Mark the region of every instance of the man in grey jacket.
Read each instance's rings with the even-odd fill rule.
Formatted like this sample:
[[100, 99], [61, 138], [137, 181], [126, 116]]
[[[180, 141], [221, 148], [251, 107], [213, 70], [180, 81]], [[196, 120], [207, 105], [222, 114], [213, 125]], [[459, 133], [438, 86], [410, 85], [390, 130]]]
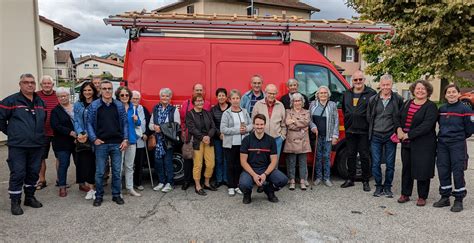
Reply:
[[252, 115], [253, 108], [257, 101], [261, 100], [266, 97], [265, 96], [264, 92], [262, 90], [263, 78], [259, 75], [253, 75], [251, 78], [251, 85], [252, 89], [248, 91], [242, 96], [241, 101], [241, 107], [246, 109], [250, 115], [251, 113]]

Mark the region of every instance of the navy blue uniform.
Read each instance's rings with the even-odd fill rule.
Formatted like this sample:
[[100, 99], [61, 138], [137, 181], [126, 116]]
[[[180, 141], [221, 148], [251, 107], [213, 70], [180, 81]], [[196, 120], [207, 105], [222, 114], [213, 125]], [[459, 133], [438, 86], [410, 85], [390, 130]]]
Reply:
[[8, 156], [7, 160], [10, 171], [9, 189], [10, 199], [20, 199], [23, 184], [26, 196], [33, 196], [35, 191], [35, 185], [38, 179], [41, 162], [42, 149], [45, 139], [44, 125], [46, 118], [45, 106], [43, 101], [38, 95], [33, 94], [33, 101], [26, 98], [20, 91], [4, 99], [0, 103], [0, 130], [8, 136]]
[[[457, 103], [444, 105], [439, 108], [439, 127], [437, 153], [437, 166], [440, 183], [440, 189], [439, 189], [441, 196], [446, 197], [453, 195], [456, 199], [460, 199], [464, 198], [467, 192], [465, 187], [464, 170], [467, 169], [467, 159], [468, 161], [466, 139], [472, 135], [472, 128], [474, 124], [473, 120], [474, 114], [469, 108], [460, 102], [455, 102]], [[452, 176], [454, 180], [454, 191], [452, 187]]]
[[[277, 155], [277, 149], [275, 139], [269, 135], [265, 133], [261, 139], [257, 138], [254, 132], [252, 132], [242, 140], [242, 144], [240, 148], [240, 153], [246, 154], [248, 155], [247, 162], [257, 174], [263, 174], [271, 162], [270, 155]], [[285, 186], [289, 178], [276, 168], [267, 176], [268, 183], [264, 183], [263, 189], [267, 194], [270, 192], [276, 191]], [[239, 188], [245, 193], [251, 193], [254, 183], [252, 176], [247, 171], [243, 171], [240, 177], [239, 184]]]

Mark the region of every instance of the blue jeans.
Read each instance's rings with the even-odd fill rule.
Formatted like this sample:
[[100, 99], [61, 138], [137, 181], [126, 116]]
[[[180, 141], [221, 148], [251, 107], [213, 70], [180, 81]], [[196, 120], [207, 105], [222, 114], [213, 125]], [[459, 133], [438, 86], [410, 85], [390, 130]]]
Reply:
[[121, 178], [122, 154], [120, 150], [120, 144], [103, 144], [95, 146], [96, 162], [96, 172], [95, 176], [96, 190], [96, 198], [102, 199], [104, 194], [103, 181], [107, 159], [110, 155], [111, 160], [112, 178], [112, 196], [117, 197], [121, 195]]
[[[386, 188], [391, 188], [394, 175], [395, 166], [396, 148], [396, 143], [393, 143], [390, 138], [391, 134], [384, 137], [374, 134], [372, 137], [370, 144], [371, 145], [372, 167], [372, 174], [374, 177], [377, 188], [383, 186]], [[386, 163], [385, 180], [384, 184], [382, 186], [382, 173], [381, 169], [382, 153], [384, 147], [385, 151], [384, 158]]]
[[[288, 181], [288, 177], [283, 173], [277, 169], [274, 169], [267, 178], [265, 182], [263, 187], [265, 193], [274, 192], [272, 191], [277, 191], [281, 188], [287, 185]], [[255, 183], [251, 175], [247, 171], [243, 171], [241, 175], [240, 174], [239, 187], [243, 193], [251, 193], [253, 188], [254, 183]], [[253, 168], [257, 174], [262, 174], [267, 168]]]
[[[315, 165], [316, 173], [316, 178], [322, 180], [330, 180], [330, 161], [331, 145], [331, 141], [326, 141], [325, 137], [322, 137], [318, 136], [317, 153]], [[323, 172], [324, 169], [324, 174]]]
[[227, 184], [227, 161], [224, 155], [224, 153], [222, 145], [222, 140], [218, 139], [214, 139], [214, 143], [215, 161], [215, 170], [216, 180], [218, 183], [222, 182], [226, 182]]
[[58, 182], [58, 186], [61, 187], [66, 187], [67, 181], [67, 175], [71, 157], [72, 153], [72, 151], [55, 151], [55, 155], [59, 162], [57, 173]]
[[279, 160], [280, 156], [283, 143], [284, 143], [284, 139], [280, 136], [279, 136], [275, 138], [275, 140], [277, 148], [277, 156], [279, 162]]
[[155, 163], [154, 165], [155, 173], [158, 177], [159, 178], [159, 182], [164, 184], [169, 183], [174, 186], [174, 178], [173, 157], [173, 149], [171, 148], [172, 149], [167, 149], [165, 154], [162, 158], [158, 158], [158, 149], [155, 149]]

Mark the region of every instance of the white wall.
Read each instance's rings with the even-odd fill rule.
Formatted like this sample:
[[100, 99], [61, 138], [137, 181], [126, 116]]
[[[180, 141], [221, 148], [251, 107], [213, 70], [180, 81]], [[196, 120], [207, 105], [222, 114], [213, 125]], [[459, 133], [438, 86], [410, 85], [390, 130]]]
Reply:
[[[95, 61], [96, 60], [90, 60], [76, 66], [77, 78], [85, 78], [91, 75], [95, 76], [96, 75], [100, 75], [104, 73], [105, 72], [110, 72], [114, 77], [118, 77], [122, 78], [123, 76], [123, 68], [121, 67], [116, 66]], [[95, 64], [99, 65], [98, 66], [97, 68], [93, 68], [94, 63]], [[85, 64], [89, 64], [89, 68], [85, 68]]]
[[43, 60], [43, 74], [45, 75], [49, 75], [53, 78], [55, 82], [57, 82], [56, 67], [54, 48], [54, 37], [53, 28], [52, 26], [41, 21], [39, 23], [40, 36], [41, 42], [41, 46], [46, 52], [46, 59]]
[[[0, 85], [0, 100], [11, 94], [19, 91], [19, 76], [23, 73], [31, 73], [36, 77], [40, 76], [42, 72], [41, 67], [41, 54], [39, 44], [39, 36], [36, 35], [38, 27], [38, 15], [37, 2], [34, 0], [24, 0], [20, 1], [14, 0], [1, 0], [0, 3]], [[0, 131], [0, 141], [3, 141], [7, 138]]]

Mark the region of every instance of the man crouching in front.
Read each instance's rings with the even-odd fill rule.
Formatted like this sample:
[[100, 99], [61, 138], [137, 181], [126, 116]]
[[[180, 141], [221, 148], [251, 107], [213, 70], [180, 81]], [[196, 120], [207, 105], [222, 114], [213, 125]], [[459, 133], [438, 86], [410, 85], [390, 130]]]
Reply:
[[254, 183], [255, 185], [263, 187], [269, 201], [275, 203], [279, 201], [274, 192], [285, 186], [288, 182], [288, 178], [282, 172], [277, 169], [278, 164], [276, 143], [274, 138], [264, 132], [266, 120], [265, 115], [259, 114], [253, 118], [253, 124], [254, 132], [253, 132], [242, 140], [242, 144], [240, 150], [240, 159], [242, 167], [244, 170], [240, 176], [239, 187], [243, 194], [243, 203], [247, 204], [251, 203], [251, 196]]

